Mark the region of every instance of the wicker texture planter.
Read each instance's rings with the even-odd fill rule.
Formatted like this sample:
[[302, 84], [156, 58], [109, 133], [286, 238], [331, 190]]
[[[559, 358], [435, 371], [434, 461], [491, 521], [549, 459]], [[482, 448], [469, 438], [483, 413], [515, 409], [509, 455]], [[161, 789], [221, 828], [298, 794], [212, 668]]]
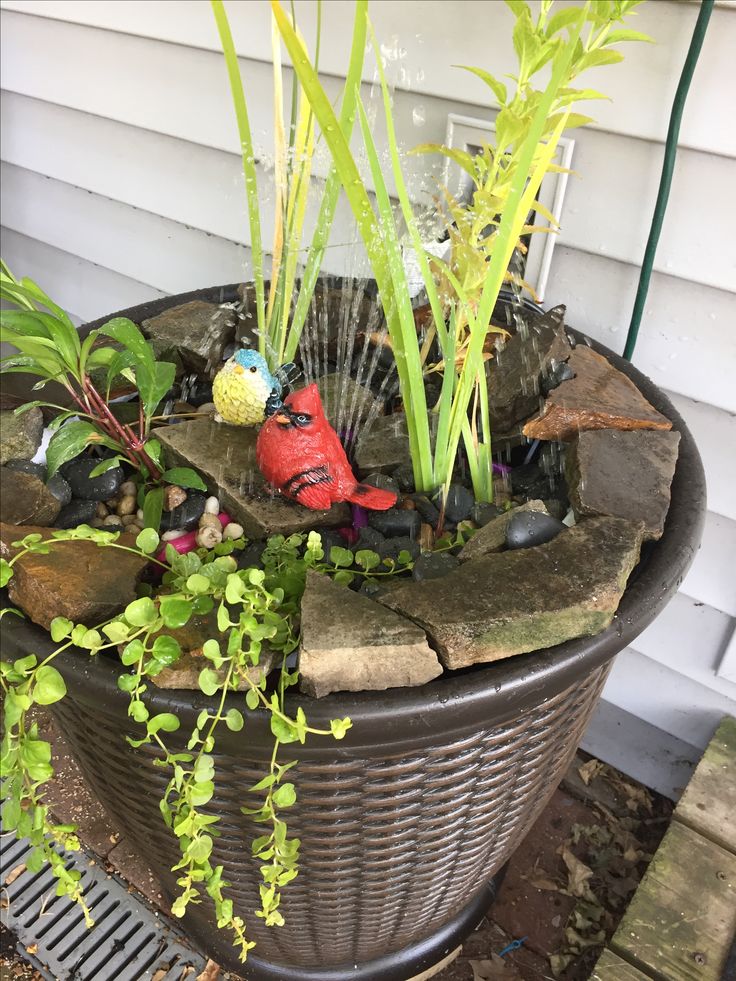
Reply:
[[[705, 505], [704, 476], [694, 441], [668, 399], [641, 374], [608, 350], [595, 346], [631, 378], [683, 436], [664, 538], [646, 546], [611, 627], [597, 636], [445, 676], [424, 687], [311, 700], [294, 695], [292, 709], [302, 703], [311, 724], [320, 725], [334, 717], [350, 715], [355, 725], [342, 743], [313, 739], [305, 746], [285, 747], [282, 759], [299, 758], [293, 777], [299, 796], [288, 823], [302, 842], [301, 874], [283, 893], [284, 928], [266, 929], [255, 917], [259, 876], [249, 843], [260, 831], [239, 810], [247, 800], [245, 790], [265, 773], [271, 740], [264, 719], [249, 713], [242, 733], [222, 732], [215, 753], [217, 791], [208, 809], [222, 817], [213, 862], [223, 862], [236, 904], [258, 946], [249, 958], [247, 977], [261, 979], [407, 978], [435, 962], [474, 926], [492, 894], [487, 885], [515, 850], [553, 792], [570, 761], [596, 703], [613, 657], [652, 621], [676, 591], [699, 545]], [[178, 858], [177, 844], [163, 823], [157, 806], [167, 779], [148, 748], [132, 750], [122, 736], [137, 733], [126, 714], [127, 696], [116, 689], [117, 665], [73, 651], [57, 658], [70, 695], [54, 708], [83, 771], [105, 807], [157, 873], [168, 896], [176, 895], [175, 876], [168, 869]], [[224, 966], [239, 971], [228, 937], [217, 931], [205, 905], [194, 907], [185, 921], [192, 939]], [[149, 692], [152, 712], [175, 711], [182, 722], [183, 743], [208, 700], [198, 692], [153, 691]], [[122, 313], [137, 321], [187, 299], [233, 300], [234, 286], [162, 300]], [[8, 629], [10, 646], [41, 653], [51, 645], [42, 630], [21, 623]]]

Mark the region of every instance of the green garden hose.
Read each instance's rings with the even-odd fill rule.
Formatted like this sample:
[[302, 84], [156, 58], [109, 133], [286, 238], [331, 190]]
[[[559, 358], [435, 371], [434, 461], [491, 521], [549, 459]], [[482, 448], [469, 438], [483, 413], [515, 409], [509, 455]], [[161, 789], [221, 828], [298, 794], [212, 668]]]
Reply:
[[676, 157], [680, 125], [688, 92], [714, 4], [714, 0], [702, 0], [691, 42], [673, 102], [666, 141], [662, 172], [651, 226], [641, 269], [638, 287], [623, 356], [630, 361], [634, 351], [648, 291], [656, 251], [667, 206]]

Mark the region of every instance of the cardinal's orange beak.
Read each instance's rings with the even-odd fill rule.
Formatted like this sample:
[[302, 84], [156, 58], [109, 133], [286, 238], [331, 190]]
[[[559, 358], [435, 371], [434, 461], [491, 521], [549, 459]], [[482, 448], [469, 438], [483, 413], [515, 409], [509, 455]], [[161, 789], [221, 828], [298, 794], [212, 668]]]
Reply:
[[274, 417], [276, 422], [281, 425], [291, 425], [291, 419], [286, 413], [282, 412], [277, 412]]

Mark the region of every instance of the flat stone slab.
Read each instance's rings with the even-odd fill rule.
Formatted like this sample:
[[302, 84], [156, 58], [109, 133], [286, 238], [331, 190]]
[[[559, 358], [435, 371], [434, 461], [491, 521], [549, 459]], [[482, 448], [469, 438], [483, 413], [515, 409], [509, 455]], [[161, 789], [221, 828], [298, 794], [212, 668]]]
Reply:
[[361, 476], [375, 472], [389, 473], [410, 460], [408, 430], [403, 412], [377, 418], [366, 434], [359, 437], [355, 448], [354, 461], [356, 469]]
[[509, 336], [504, 343], [498, 345], [488, 371], [488, 392], [490, 416], [495, 431], [508, 432], [520, 421], [539, 409], [540, 399], [540, 377], [549, 370], [552, 366], [568, 359], [572, 351], [564, 327], [565, 306], [556, 306], [541, 317], [530, 318], [525, 336], [518, 332]]
[[219, 497], [221, 508], [243, 527], [246, 535], [251, 538], [262, 538], [274, 534], [288, 534], [309, 530], [317, 526], [334, 527], [350, 524], [350, 510], [347, 504], [336, 504], [328, 511], [313, 511], [271, 492], [257, 466], [255, 452], [257, 433], [255, 429], [216, 423], [210, 418], [192, 420], [156, 430], [156, 435], [164, 449], [169, 467], [190, 466], [199, 472], [207, 484], [210, 493]]
[[45, 526], [53, 524], [61, 508], [60, 502], [39, 478], [31, 474], [2, 467], [0, 471], [0, 522], [16, 525], [31, 524]]
[[516, 508], [511, 509], [493, 518], [477, 531], [473, 535], [460, 552], [458, 557], [462, 563], [501, 551], [506, 545], [506, 535], [508, 526], [514, 515], [531, 511], [549, 513], [543, 501], [539, 500], [531, 500]]
[[[115, 615], [136, 598], [136, 584], [147, 563], [146, 559], [113, 547], [102, 547], [89, 540], [73, 540], [54, 544], [47, 554], [27, 554], [15, 563], [13, 576], [8, 587], [11, 601], [21, 607], [32, 621], [48, 629], [52, 620], [59, 615], [91, 628]], [[10, 543], [35, 532], [50, 538], [48, 530], [42, 527], [0, 525], [0, 554], [7, 559], [14, 553]], [[121, 536], [120, 542], [126, 544], [126, 536]], [[127, 536], [128, 544], [133, 544], [131, 536]]]
[[554, 646], [572, 638], [597, 634], [611, 623], [631, 572], [639, 558], [643, 527], [619, 518], [592, 517], [559, 534], [552, 542], [532, 548], [495, 553], [466, 563], [445, 578], [410, 584], [378, 598], [381, 603], [413, 620], [425, 630], [445, 667], [455, 669]]
[[563, 441], [573, 440], [581, 431], [604, 429], [632, 430], [643, 429], [670, 430], [673, 424], [648, 402], [629, 378], [610, 364], [606, 358], [584, 345], [578, 345], [572, 352], [567, 363], [575, 373], [575, 377], [562, 383], [550, 392], [539, 415], [529, 420], [523, 428], [523, 434], [532, 439]]
[[168, 309], [157, 316], [143, 321], [141, 325], [144, 333], [150, 340], [157, 358], [165, 358], [168, 352], [177, 352], [187, 367], [198, 372], [209, 372], [219, 367], [225, 346], [236, 336], [232, 311], [202, 300], [195, 300]]
[[0, 466], [14, 459], [32, 459], [40, 446], [44, 426], [41, 408], [35, 407], [21, 414], [17, 414], [12, 410], [0, 410]]
[[389, 688], [422, 685], [439, 676], [442, 670], [436, 654], [429, 646], [424, 631], [413, 623], [364, 596], [334, 582], [325, 576], [309, 570], [301, 607], [300, 689], [307, 694], [319, 698], [336, 691], [384, 690]]
[[565, 458], [565, 468], [570, 501], [576, 515], [610, 515], [643, 522], [647, 539], [661, 538], [670, 502], [670, 488], [677, 460], [680, 437], [678, 432], [600, 430], [580, 434], [570, 445]]

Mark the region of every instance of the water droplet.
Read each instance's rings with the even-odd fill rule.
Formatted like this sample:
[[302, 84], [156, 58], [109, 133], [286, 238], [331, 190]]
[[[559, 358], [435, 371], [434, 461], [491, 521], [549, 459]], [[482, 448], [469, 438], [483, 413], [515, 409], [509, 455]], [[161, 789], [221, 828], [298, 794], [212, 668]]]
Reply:
[[418, 127], [424, 126], [426, 122], [426, 111], [424, 105], [420, 104], [414, 107], [412, 111], [412, 120], [414, 125]]

